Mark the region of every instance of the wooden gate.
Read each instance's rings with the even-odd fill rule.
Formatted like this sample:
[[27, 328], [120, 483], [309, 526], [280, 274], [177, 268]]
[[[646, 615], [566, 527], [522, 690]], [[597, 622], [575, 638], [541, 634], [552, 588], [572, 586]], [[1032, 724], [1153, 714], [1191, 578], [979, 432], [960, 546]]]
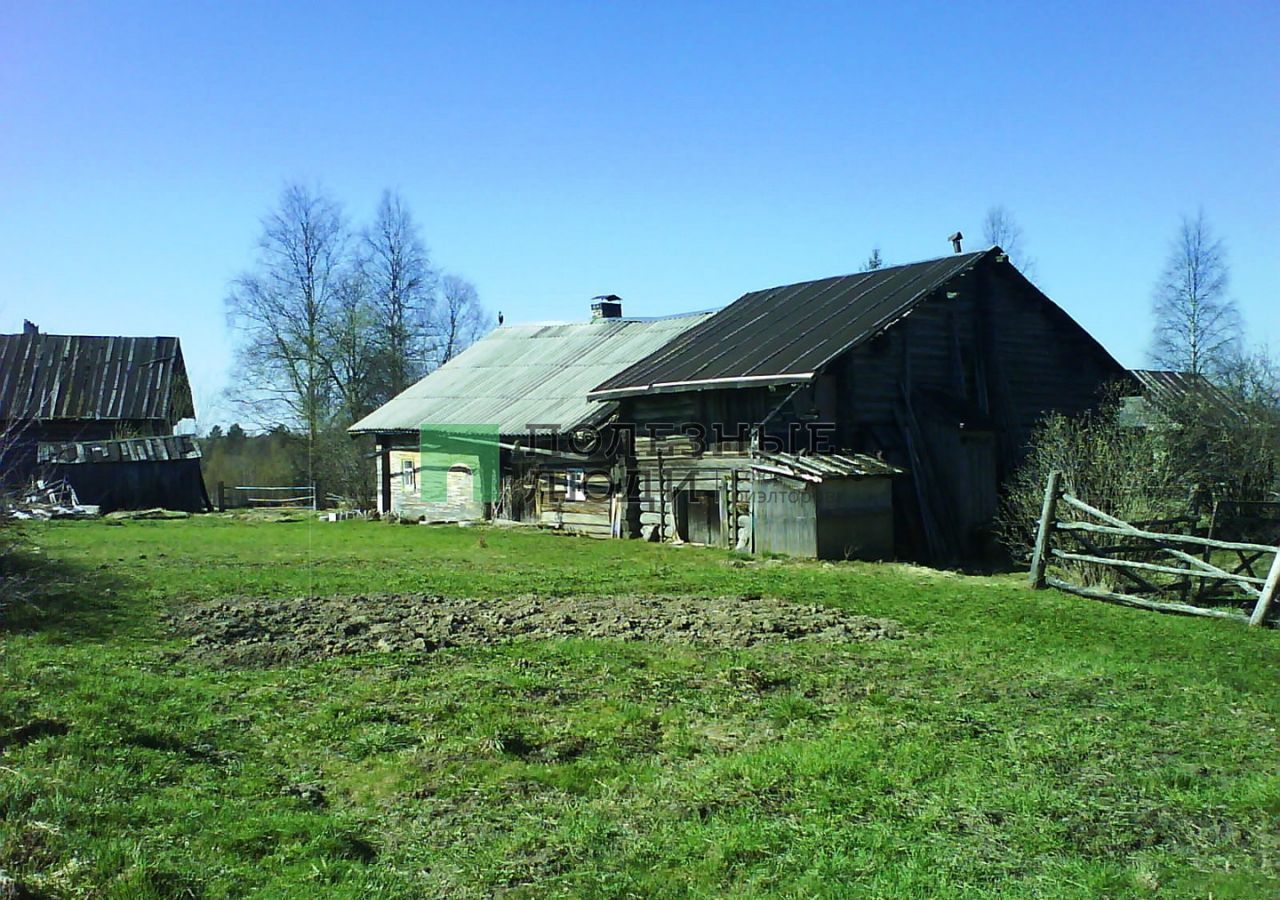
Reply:
[[[1280, 547], [1149, 530], [1153, 525], [1132, 524], [1108, 514], [1061, 489], [1061, 473], [1054, 472], [1048, 479], [1030, 572], [1030, 584], [1036, 588], [1052, 587], [1090, 598], [1164, 612], [1232, 619], [1255, 625], [1262, 625], [1280, 587]], [[1080, 584], [1047, 574], [1050, 563], [1069, 569]], [[1057, 510], [1064, 504], [1076, 514], [1076, 521], [1060, 521]], [[1116, 590], [1116, 580], [1124, 581], [1125, 591]]]

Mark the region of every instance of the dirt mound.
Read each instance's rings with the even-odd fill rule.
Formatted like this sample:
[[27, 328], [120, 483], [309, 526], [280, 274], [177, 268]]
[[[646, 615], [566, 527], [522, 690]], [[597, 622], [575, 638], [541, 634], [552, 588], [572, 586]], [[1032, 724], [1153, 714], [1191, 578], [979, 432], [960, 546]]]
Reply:
[[843, 642], [901, 637], [902, 629], [892, 621], [853, 615], [827, 607], [801, 605], [755, 597], [522, 598], [488, 601], [421, 595], [388, 595], [277, 600], [244, 598], [193, 605], [170, 617], [176, 632], [191, 637], [189, 653], [197, 657], [255, 665], [354, 653], [407, 651], [428, 652], [448, 647], [571, 637], [694, 644], [731, 648], [796, 639]]

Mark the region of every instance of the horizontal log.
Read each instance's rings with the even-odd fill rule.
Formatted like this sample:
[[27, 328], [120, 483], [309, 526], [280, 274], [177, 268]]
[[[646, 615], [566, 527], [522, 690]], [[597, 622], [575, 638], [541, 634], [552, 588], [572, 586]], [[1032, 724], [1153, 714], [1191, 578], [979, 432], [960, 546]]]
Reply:
[[603, 515], [594, 513], [543, 511], [541, 518], [544, 523], [557, 523], [592, 525], [601, 524], [608, 528], [611, 520], [607, 513]]
[[1247, 623], [1249, 618], [1239, 613], [1192, 606], [1186, 604], [1154, 601], [1132, 595], [1118, 593], [1098, 588], [1081, 587], [1052, 577], [1046, 577], [1045, 584], [1066, 592], [1093, 599], [1172, 614], [1191, 615], [1232, 620]]
[[1266, 553], [1276, 553], [1280, 548], [1267, 545], [1229, 542], [1192, 536], [1140, 530], [1129, 526], [1100, 525], [1080, 522], [1058, 522], [1055, 526], [1056, 530], [1069, 531], [1086, 531], [1096, 533], [1144, 538], [1150, 540], [1178, 543], [1228, 550], [1260, 551]]
[[1265, 580], [1242, 575], [1229, 573], [1220, 570], [1213, 572], [1204, 570], [1169, 566], [1151, 563], [1067, 552], [1054, 547], [1051, 552], [1054, 557], [1061, 559], [1111, 567], [1128, 568], [1215, 580], [1227, 579], [1239, 582], [1263, 584]]

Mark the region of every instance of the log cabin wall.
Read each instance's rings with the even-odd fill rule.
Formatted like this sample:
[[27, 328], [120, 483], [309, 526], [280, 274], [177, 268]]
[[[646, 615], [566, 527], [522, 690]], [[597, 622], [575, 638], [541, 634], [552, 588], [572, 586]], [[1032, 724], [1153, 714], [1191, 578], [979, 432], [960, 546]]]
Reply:
[[[714, 425], [727, 437], [769, 418], [764, 434], [779, 437], [815, 421], [833, 424], [832, 441], [840, 449], [879, 455], [910, 473], [893, 485], [898, 550], [903, 555], [942, 561], [969, 558], [989, 549], [987, 529], [996, 509], [1000, 484], [1024, 458], [1034, 427], [1050, 410], [1072, 415], [1096, 406], [1104, 386], [1124, 373], [1082, 328], [998, 255], [993, 254], [936, 288], [903, 318], [827, 364], [811, 384], [654, 394], [624, 399], [619, 418], [636, 426], [633, 533], [668, 538], [689, 530], [689, 501], [697, 501], [695, 520], [706, 492], [721, 491], [727, 479], [736, 478], [738, 500], [749, 498], [750, 467], [745, 452], [728, 440], [716, 443]], [[705, 447], [679, 433], [681, 424], [699, 427]], [[719, 543], [729, 542], [729, 527], [722, 526]], [[678, 496], [681, 481], [693, 495]]]

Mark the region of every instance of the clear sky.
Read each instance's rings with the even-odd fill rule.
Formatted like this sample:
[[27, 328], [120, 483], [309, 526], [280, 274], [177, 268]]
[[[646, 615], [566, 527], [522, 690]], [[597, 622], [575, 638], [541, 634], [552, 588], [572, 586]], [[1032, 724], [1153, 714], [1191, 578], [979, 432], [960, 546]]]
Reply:
[[436, 263], [473, 280], [485, 304], [511, 322], [585, 318], [592, 294], [618, 293], [630, 315], [652, 315], [724, 305], [750, 289], [858, 270], [875, 244], [891, 264], [944, 255], [957, 228], [977, 247], [985, 209], [1003, 202], [1021, 223], [1040, 286], [1129, 366], [1143, 363], [1150, 329], [1150, 294], [1181, 215], [1201, 207], [1229, 247], [1234, 290], [1253, 338], [1280, 343], [1280, 5], [1275, 2], [976, 4], [746, 2], [297, 4], [235, 3], [40, 3], [0, 0], [0, 331], [18, 330], [25, 316], [51, 332], [180, 336], [204, 425], [223, 416], [217, 396], [234, 375], [222, 304], [229, 280], [251, 263], [260, 219], [290, 179], [323, 186], [358, 220], [369, 217], [384, 186], [398, 188], [417, 214]]

